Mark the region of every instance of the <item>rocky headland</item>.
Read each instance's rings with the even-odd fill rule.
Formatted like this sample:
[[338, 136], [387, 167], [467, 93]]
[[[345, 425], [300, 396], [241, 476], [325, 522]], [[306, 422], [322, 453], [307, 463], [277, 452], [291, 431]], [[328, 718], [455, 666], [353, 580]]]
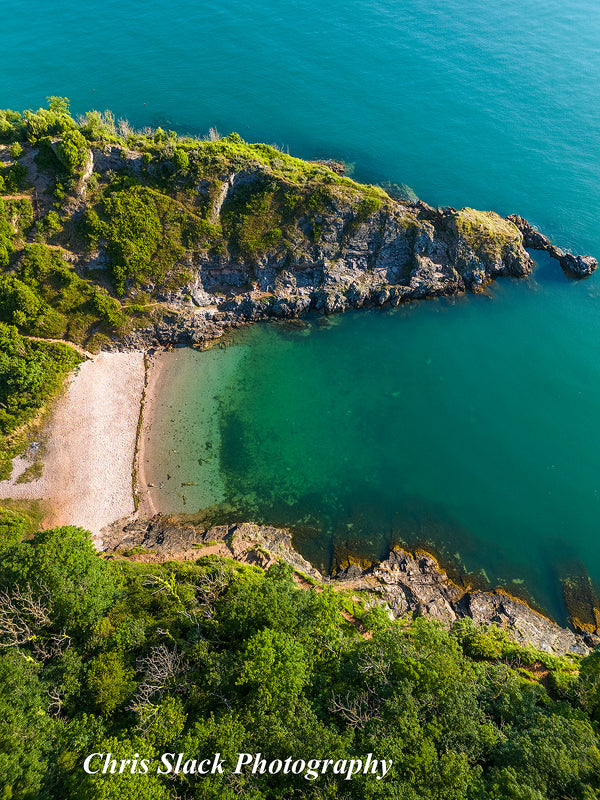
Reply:
[[[578, 277], [589, 276], [598, 264], [592, 256], [574, 256], [556, 247], [519, 216], [503, 218], [492, 212], [483, 212], [472, 209], [434, 208], [421, 201], [399, 201], [388, 198], [376, 212], [362, 216], [355, 203], [342, 195], [336, 198], [333, 207], [313, 218], [308, 215], [295, 219], [294, 239], [251, 260], [237, 258], [235, 251], [215, 257], [204, 256], [190, 264], [193, 280], [179, 290], [159, 294], [166, 312], [158, 323], [129, 332], [118, 345], [143, 349], [181, 345], [204, 346], [230, 328], [257, 320], [298, 318], [309, 313], [329, 314], [367, 307], [396, 306], [411, 300], [482, 291], [487, 284], [499, 277], [527, 278], [535, 265], [527, 249], [544, 251], [557, 260], [567, 274]], [[232, 175], [223, 188], [225, 200], [234, 189], [237, 176]], [[246, 182], [261, 181], [260, 171], [242, 176]], [[313, 234], [318, 225], [318, 242]]]
[[[245, 143], [236, 133], [207, 142], [158, 131], [119, 136], [109, 120], [92, 112], [77, 125], [62, 109], [59, 115], [42, 110], [14, 116], [0, 151], [5, 186], [11, 188], [0, 211], [12, 228], [9, 270], [20, 283], [31, 284], [31, 247], [37, 248], [36, 258], [56, 262], [45, 278], [66, 264], [80, 280], [81, 303], [69, 310], [50, 284], [32, 284], [41, 302], [36, 314], [19, 307], [21, 286], [10, 287], [17, 299], [3, 310], [3, 318], [30, 333], [49, 336], [50, 330], [90, 349], [134, 350], [181, 345], [206, 346], [228, 329], [257, 320], [295, 318], [309, 313], [330, 314], [353, 308], [398, 305], [410, 300], [480, 291], [497, 277], [529, 277], [535, 265], [527, 249], [546, 250], [570, 276], [586, 277], [598, 266], [595, 258], [563, 252], [519, 215], [502, 217], [492, 211], [430, 207], [405, 187], [362, 185], [343, 174], [343, 165], [332, 161], [309, 162], [292, 157], [268, 145]], [[81, 325], [69, 324], [69, 317], [85, 310]], [[52, 314], [53, 306], [66, 318], [60, 321]]]
[[393, 547], [385, 560], [371, 564], [348, 563], [333, 576], [324, 576], [294, 549], [289, 530], [249, 523], [203, 527], [182, 520], [156, 515], [152, 517], [120, 520], [102, 531], [106, 554], [125, 555], [146, 562], [163, 562], [173, 560], [195, 560], [206, 555], [219, 555], [266, 569], [280, 559], [292, 566], [300, 582], [307, 588], [330, 585], [358, 593], [370, 605], [381, 605], [391, 618], [425, 615], [449, 625], [456, 620], [469, 617], [478, 625], [493, 624], [505, 630], [510, 637], [519, 644], [529, 644], [541, 651], [557, 654], [571, 653], [585, 655], [600, 642], [600, 632], [578, 631], [563, 627], [502, 590], [482, 591], [456, 585], [431, 555], [423, 551], [409, 552], [399, 547]]

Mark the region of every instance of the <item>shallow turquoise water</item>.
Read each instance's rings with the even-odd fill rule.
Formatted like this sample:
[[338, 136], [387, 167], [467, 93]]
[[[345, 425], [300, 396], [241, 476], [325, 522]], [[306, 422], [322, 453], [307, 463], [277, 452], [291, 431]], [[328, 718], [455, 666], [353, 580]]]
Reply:
[[[562, 618], [558, 577], [581, 562], [600, 582], [600, 430], [594, 422], [600, 391], [600, 320], [594, 312], [599, 300], [590, 282], [567, 282], [549, 259], [541, 261], [535, 279], [529, 282], [503, 281], [494, 288], [493, 296], [423, 302], [398, 310], [351, 313], [295, 329], [285, 325], [258, 325], [244, 331], [230, 348], [203, 353], [178, 353], [179, 367], [170, 366], [171, 398], [178, 397], [177, 409], [159, 411], [158, 419], [172, 419], [166, 430], [178, 455], [155, 460], [153, 479], [166, 481], [161, 501], [169, 510], [190, 511], [225, 500], [235, 507], [234, 518], [296, 525], [300, 548], [324, 569], [349, 550], [380, 558], [391, 542], [430, 546], [451, 563], [469, 571], [484, 569], [488, 580], [518, 590], [524, 585], [538, 602]], [[212, 433], [185, 449], [208, 408], [214, 415]], [[218, 452], [221, 471], [207, 496], [208, 475]], [[575, 321], [564, 298], [576, 296], [583, 313]], [[160, 428], [153, 447], [165, 442], [165, 428]]]
[[[211, 471], [203, 497], [182, 486], [187, 508], [239, 495], [280, 517], [290, 516], [290, 502], [307, 523], [318, 519], [331, 534], [305, 546], [324, 563], [332, 556], [332, 539], [377, 550], [395, 535], [434, 540], [448, 555], [458, 552], [469, 569], [484, 567], [491, 578], [527, 580], [548, 607], [557, 608], [555, 572], [579, 557], [599, 581], [596, 481], [598, 477], [598, 278], [571, 284], [544, 261], [532, 286], [503, 282], [493, 297], [421, 304], [398, 312], [348, 314], [324, 328], [312, 324], [307, 335], [261, 326], [245, 333], [235, 348], [217, 354], [232, 370], [229, 386], [217, 360], [208, 367], [201, 354], [187, 354], [197, 375], [187, 387], [174, 379], [186, 370], [175, 365], [161, 435], [164, 442], [179, 436], [178, 460], [197, 464], [199, 475], [182, 477], [179, 483], [199, 480], [203, 467]], [[353, 162], [358, 179], [406, 182], [431, 204], [467, 205], [523, 214], [561, 245], [600, 256], [597, 216], [600, 203], [600, 7], [590, 0], [499, 0], [392, 0], [316, 3], [308, 0], [192, 2], [92, 2], [11, 2], [4, 5], [0, 70], [1, 106], [38, 107], [50, 93], [69, 96], [74, 112], [110, 108], [139, 127], [156, 124], [202, 134], [211, 126], [280, 145], [299, 157], [334, 156]], [[177, 432], [170, 420], [184, 417], [183, 402], [201, 419], [211, 418], [212, 454], [197, 455], [205, 429], [191, 419]]]

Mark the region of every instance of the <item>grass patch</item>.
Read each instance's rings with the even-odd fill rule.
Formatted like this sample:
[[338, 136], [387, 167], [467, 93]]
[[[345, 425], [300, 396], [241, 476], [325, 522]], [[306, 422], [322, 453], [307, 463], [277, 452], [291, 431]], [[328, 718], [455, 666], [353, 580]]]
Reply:
[[4, 499], [0, 507], [0, 553], [12, 545], [24, 539], [30, 537], [41, 528], [43, 519], [45, 515], [41, 505], [38, 501]]
[[24, 483], [31, 482], [42, 477], [43, 473], [43, 462], [38, 458], [28, 467], [24, 471], [19, 477], [16, 482], [19, 484]]
[[520, 245], [523, 237], [514, 224], [504, 219], [494, 212], [479, 211], [469, 208], [464, 208], [453, 214], [452, 218], [458, 238], [459, 257], [463, 249], [471, 249], [476, 255], [485, 260], [495, 260], [501, 258], [507, 247]]

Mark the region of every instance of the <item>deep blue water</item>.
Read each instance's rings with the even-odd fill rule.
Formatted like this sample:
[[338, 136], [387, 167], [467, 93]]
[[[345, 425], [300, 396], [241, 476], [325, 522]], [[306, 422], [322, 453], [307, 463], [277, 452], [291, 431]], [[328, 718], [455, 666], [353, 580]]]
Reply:
[[[526, 216], [561, 246], [600, 257], [600, 6], [590, 0], [402, 0], [313, 3], [308, 0], [191, 2], [88, 2], [31, 0], [4, 4], [0, 56], [0, 106], [21, 109], [43, 105], [48, 94], [69, 96], [73, 112], [109, 108], [136, 126], [159, 125], [202, 135], [213, 125], [224, 134], [236, 130], [248, 140], [274, 143], [301, 157], [338, 157], [352, 163], [358, 180], [404, 182], [431, 204], [467, 205]], [[411, 413], [411, 453], [419, 446], [419, 428], [424, 431], [442, 380], [451, 385], [446, 413], [455, 415], [422, 440], [437, 442], [432, 471], [418, 472], [404, 456], [396, 458], [385, 435], [368, 436], [370, 473], [397, 468], [413, 474], [398, 489], [397, 500], [417, 494], [463, 526], [461, 557], [503, 578], [512, 562], [529, 562], [529, 582], [545, 583], [544, 602], [557, 609], [546, 577], [555, 569], [566, 542], [598, 580], [600, 559], [596, 480], [600, 467], [596, 456], [600, 386], [597, 343], [600, 324], [597, 275], [584, 283], [566, 282], [555, 266], [543, 261], [534, 284], [498, 289], [492, 302], [472, 299], [444, 314], [424, 304], [405, 316], [350, 315], [328, 339], [316, 329], [296, 345], [267, 332], [247, 338], [255, 353], [233, 376], [249, 401], [258, 369], [271, 376], [277, 359], [337, 364], [330, 347], [338, 336], [337, 351], [354, 347], [346, 372], [369, 375], [370, 351], [356, 343], [387, 337], [382, 353], [392, 375], [409, 376], [403, 411]], [[247, 411], [220, 397], [223, 487], [244, 479], [244, 470], [231, 453], [244, 455], [247, 472], [269, 482], [263, 463], [232, 445], [232, 430], [254, 424]], [[279, 434], [278, 450], [290, 454], [286, 472], [298, 473], [297, 445]], [[290, 374], [273, 403], [296, 396]], [[335, 473], [330, 447], [316, 474]], [[510, 527], [510, 544], [503, 555], [494, 545]], [[435, 348], [447, 333], [457, 345]], [[396, 454], [403, 442], [400, 428], [393, 439]], [[316, 371], [324, 388], [331, 370]], [[392, 394], [383, 404], [390, 415], [396, 399]], [[521, 558], [518, 543], [532, 541]], [[368, 402], [368, 392], [357, 393], [357, 402]], [[343, 506], [343, 492], [336, 490], [336, 504]], [[260, 484], [237, 488], [256, 493]], [[393, 354], [402, 350], [404, 360], [393, 362]], [[258, 415], [254, 436], [263, 435]], [[338, 445], [356, 450], [357, 440]], [[341, 372], [337, 392], [346, 393]], [[404, 345], [415, 341], [414, 358]], [[361, 495], [347, 486], [348, 497]]]
[[215, 2], [147, 0], [89, 2], [30, 0], [4, 4], [0, 56], [0, 106], [20, 108], [40, 106], [48, 94], [68, 95], [76, 112], [108, 108], [137, 126], [162, 123], [203, 134], [214, 125], [224, 134], [237, 129], [245, 138], [278, 143], [298, 156], [338, 156], [355, 163], [357, 178], [397, 180], [413, 186], [419, 196], [434, 204], [467, 205], [506, 212], [520, 211], [567, 247], [598, 251], [597, 216], [600, 194], [600, 6], [592, 0], [408, 0], [353, 1], [223, 0]]

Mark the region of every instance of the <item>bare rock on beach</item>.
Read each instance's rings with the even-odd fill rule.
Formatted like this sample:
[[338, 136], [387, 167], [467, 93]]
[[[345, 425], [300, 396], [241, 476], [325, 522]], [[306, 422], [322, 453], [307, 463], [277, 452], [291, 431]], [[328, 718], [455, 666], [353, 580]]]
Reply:
[[519, 600], [499, 590], [487, 592], [466, 590], [454, 583], [431, 555], [421, 551], [412, 553], [395, 546], [384, 561], [363, 566], [355, 562], [349, 563], [333, 577], [324, 576], [294, 549], [291, 534], [288, 530], [248, 523], [207, 527], [158, 515], [150, 518], [116, 522], [102, 532], [107, 552], [125, 553], [136, 547], [152, 553], [157, 560], [165, 561], [170, 559], [193, 560], [207, 554], [218, 554], [266, 569], [281, 560], [291, 565], [296, 572], [320, 583], [368, 593], [374, 604], [384, 605], [392, 617], [401, 618], [409, 614], [434, 618], [448, 625], [460, 618], [470, 617], [478, 624], [494, 624], [504, 629], [516, 643], [529, 644], [542, 651], [557, 654], [588, 654], [595, 643], [591, 638], [562, 627]]
[[506, 630], [517, 643], [533, 645], [536, 649], [551, 653], [572, 653], [584, 655], [588, 654], [591, 648], [583, 637], [566, 628], [562, 628], [549, 619], [531, 609], [523, 602], [500, 591], [491, 592], [468, 592], [460, 603], [465, 615], [470, 617], [477, 623], [493, 623]]

